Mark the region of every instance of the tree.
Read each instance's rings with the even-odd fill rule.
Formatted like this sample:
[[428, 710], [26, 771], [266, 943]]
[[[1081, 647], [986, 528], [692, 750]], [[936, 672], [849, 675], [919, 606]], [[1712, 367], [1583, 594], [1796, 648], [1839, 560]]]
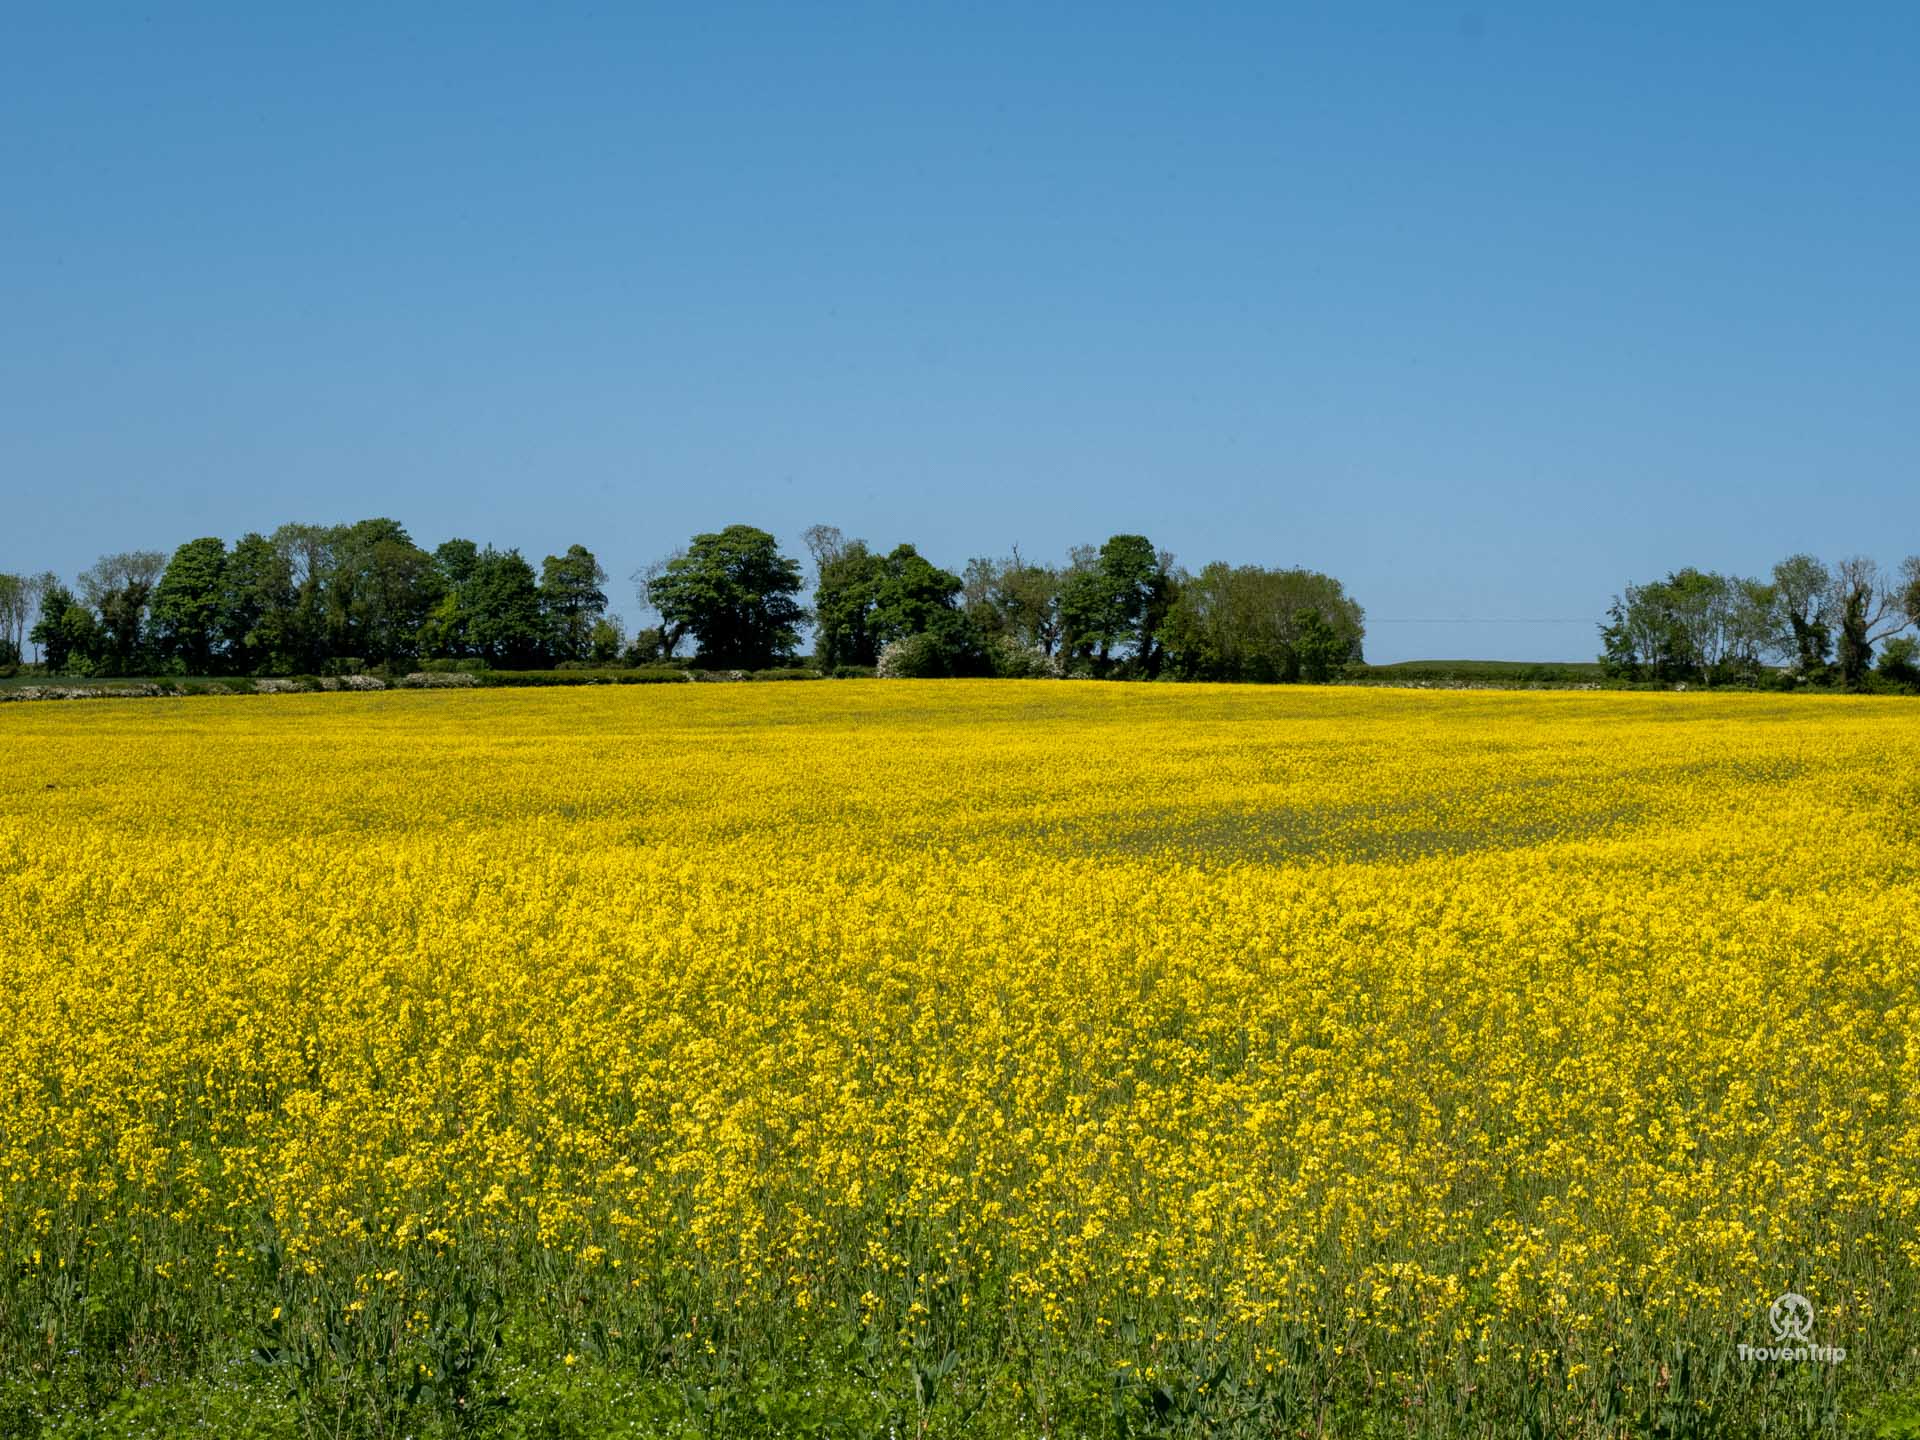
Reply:
[[864, 545], [862, 541], [848, 542], [838, 527], [824, 524], [815, 524], [803, 532], [802, 539], [815, 565], [816, 577], [823, 568], [843, 555], [849, 543]]
[[58, 578], [53, 572], [47, 571], [27, 578], [29, 607], [27, 641], [34, 646], [34, 662], [39, 663], [42, 659], [40, 642], [34, 638], [34, 633], [45, 620], [48, 607], [48, 597], [57, 591], [64, 595], [65, 591]]
[[545, 556], [540, 583], [540, 599], [547, 623], [551, 651], [557, 658], [577, 660], [587, 656], [595, 624], [605, 612], [608, 601], [603, 589], [607, 576], [592, 553], [580, 544], [570, 545], [563, 556]]
[[648, 663], [658, 660], [672, 660], [687, 631], [683, 625], [667, 620], [654, 598], [654, 587], [666, 580], [670, 566], [685, 557], [687, 552], [681, 549], [649, 563], [631, 575], [642, 609], [659, 617], [659, 624], [642, 628], [635, 636], [628, 652], [631, 663]]
[[844, 541], [836, 528], [815, 525], [806, 534], [817, 567], [813, 614], [817, 662], [825, 667], [875, 664], [881, 641], [874, 632], [873, 621], [882, 562], [862, 540]]
[[0, 665], [15, 666], [22, 660], [33, 598], [31, 581], [27, 577], [0, 572]]
[[422, 625], [420, 641], [422, 654], [442, 658], [467, 658], [475, 652], [469, 634], [469, 610], [468, 589], [480, 561], [480, 549], [473, 541], [456, 537], [440, 544], [433, 553], [440, 584], [440, 596]]
[[1059, 599], [1062, 579], [1055, 569], [1025, 561], [1016, 546], [1006, 559], [975, 558], [969, 561], [962, 577], [963, 607], [983, 636], [1007, 641], [1051, 656], [1060, 642]]
[[[52, 674], [65, 673], [74, 658], [76, 631], [83, 645], [86, 640], [85, 630], [91, 626], [91, 618], [71, 591], [51, 575], [43, 576], [39, 596], [39, 618], [28, 636], [32, 643], [41, 648], [45, 668]], [[69, 623], [69, 612], [79, 618]]]
[[462, 591], [466, 636], [473, 649], [491, 665], [509, 668], [530, 668], [547, 661], [545, 625], [538, 582], [532, 568], [516, 548], [498, 552], [490, 546], [478, 554]]
[[619, 660], [626, 645], [624, 627], [619, 617], [603, 615], [595, 621], [588, 638], [587, 657], [597, 664], [604, 665], [614, 664]]
[[799, 563], [779, 553], [774, 536], [751, 526], [735, 524], [720, 532], [697, 534], [685, 554], [671, 559], [646, 584], [646, 597], [676, 641], [681, 632], [695, 636], [701, 661], [715, 667], [759, 668], [791, 656], [798, 641], [798, 627], [807, 614], [794, 597], [803, 587]]
[[[1833, 580], [1837, 607], [1843, 610], [1850, 598], [1857, 600], [1866, 643], [1870, 646], [1903, 630], [1912, 622], [1905, 608], [1906, 568], [1899, 578], [1889, 575], [1870, 557], [1852, 555], [1835, 566]], [[1916, 572], [1920, 572], [1920, 562], [1909, 560]]]
[[1093, 660], [1097, 673], [1106, 673], [1118, 656], [1124, 656], [1133, 671], [1149, 677], [1157, 674], [1162, 658], [1157, 635], [1172, 599], [1171, 557], [1157, 552], [1143, 535], [1124, 534], [1111, 537], [1095, 552], [1077, 551], [1058, 592], [1062, 639], [1069, 656]]
[[1764, 656], [1772, 649], [1781, 625], [1779, 614], [1780, 602], [1776, 587], [1757, 579], [1735, 577], [1729, 583], [1727, 633], [1726, 678], [1748, 684], [1758, 683], [1764, 670]]
[[332, 652], [328, 636], [328, 587], [334, 568], [333, 557], [338, 531], [337, 527], [292, 523], [280, 526], [269, 538], [281, 555], [291, 593], [290, 605], [276, 627], [292, 668], [315, 673], [323, 669]]
[[1206, 565], [1198, 575], [1183, 577], [1164, 629], [1164, 641], [1174, 673], [1182, 679], [1272, 683], [1298, 679], [1298, 657], [1293, 645], [1296, 609], [1289, 609], [1259, 567], [1234, 567], [1222, 561]]
[[301, 660], [293, 627], [295, 596], [290, 558], [284, 549], [255, 531], [238, 540], [226, 560], [218, 626], [227, 669], [236, 674], [266, 674], [293, 670]]
[[983, 640], [959, 602], [962, 580], [923, 558], [911, 544], [901, 544], [878, 562], [874, 570], [869, 631], [883, 652], [890, 644], [910, 638], [918, 638], [913, 669], [919, 675], [963, 676], [987, 674], [991, 671]]
[[1909, 690], [1920, 689], [1920, 642], [1909, 636], [1901, 635], [1888, 639], [1880, 651], [1877, 670], [1884, 679]]
[[434, 551], [434, 557], [448, 588], [456, 588], [468, 582], [479, 562], [480, 548], [474, 541], [462, 538], [453, 538], [441, 543]]
[[188, 674], [205, 675], [213, 673], [223, 645], [222, 613], [227, 601], [226, 572], [229, 557], [223, 540], [212, 536], [186, 542], [176, 549], [153, 592], [151, 604], [154, 648], [161, 661]]
[[[157, 551], [133, 551], [104, 556], [80, 576], [81, 593], [99, 618], [88, 657], [97, 673], [127, 675], [151, 669], [153, 658], [147, 624], [151, 594], [165, 567], [167, 556]], [[76, 641], [81, 633], [78, 627], [68, 627]]]
[[1662, 680], [1697, 679], [1708, 684], [1727, 676], [1731, 664], [1756, 667], [1764, 635], [1774, 628], [1771, 615], [1777, 601], [1771, 586], [1686, 567], [1655, 583], [1629, 586], [1608, 611], [1611, 623], [1603, 627], [1604, 662], [1613, 672]]
[[1330, 676], [1344, 663], [1362, 657], [1364, 640], [1364, 612], [1336, 578], [1305, 569], [1272, 569], [1213, 562], [1196, 575], [1181, 577], [1163, 629], [1168, 665], [1179, 678], [1267, 683], [1301, 679], [1305, 649], [1312, 648], [1315, 666]]
[[1833, 626], [1833, 578], [1825, 565], [1812, 555], [1799, 553], [1782, 560], [1773, 567], [1772, 578], [1779, 624], [1769, 648], [1808, 679], [1822, 676], [1828, 668]]
[[1345, 646], [1331, 624], [1316, 609], [1305, 609], [1296, 613], [1294, 650], [1298, 656], [1301, 677], [1311, 683], [1324, 684], [1338, 672], [1345, 660]]
[[325, 580], [328, 646], [334, 659], [349, 657], [387, 666], [411, 660], [418, 652], [421, 632], [442, 594], [442, 579], [433, 558], [415, 544], [402, 524], [382, 516], [339, 528], [331, 538], [331, 565]]
[[1920, 628], [1920, 555], [1910, 555], [1902, 563], [1896, 585], [1899, 608], [1909, 626]]

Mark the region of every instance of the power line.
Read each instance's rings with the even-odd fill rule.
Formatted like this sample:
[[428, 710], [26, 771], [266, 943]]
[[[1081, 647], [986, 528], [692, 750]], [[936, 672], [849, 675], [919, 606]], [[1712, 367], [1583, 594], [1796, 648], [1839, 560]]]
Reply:
[[1528, 624], [1596, 624], [1594, 617], [1564, 618], [1417, 618], [1398, 617], [1388, 618], [1367, 616], [1367, 624], [1442, 624], [1465, 625]]

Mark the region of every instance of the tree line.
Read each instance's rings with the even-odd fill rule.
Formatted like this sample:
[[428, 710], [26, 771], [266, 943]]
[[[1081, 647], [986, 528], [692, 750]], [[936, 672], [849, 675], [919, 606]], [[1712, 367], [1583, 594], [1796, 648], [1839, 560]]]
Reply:
[[[822, 524], [804, 534], [811, 571], [760, 528], [739, 524], [701, 535], [633, 576], [648, 622], [632, 636], [608, 609], [605, 571], [588, 547], [575, 544], [535, 566], [518, 552], [454, 538], [426, 551], [394, 520], [381, 518], [334, 526], [288, 524], [268, 535], [193, 539], [173, 550], [105, 555], [70, 586], [54, 575], [0, 576], [0, 666], [32, 659], [49, 673], [75, 675], [318, 675], [441, 664], [507, 669], [688, 664], [714, 669], [763, 669], [807, 659], [827, 672], [900, 676], [1067, 676], [1267, 681], [1325, 680], [1362, 655], [1365, 614], [1336, 578], [1306, 569], [1210, 564], [1191, 574], [1141, 534], [1072, 549], [1061, 565], [1010, 556], [973, 558], [956, 574], [902, 542], [885, 551]], [[811, 626], [811, 656], [801, 656], [803, 630]]]
[[1920, 626], [1920, 556], [1910, 556], [1892, 573], [1866, 557], [1853, 557], [1831, 566], [1806, 553], [1779, 561], [1766, 579], [1732, 576], [1687, 567], [1616, 595], [1601, 628], [1603, 664], [1610, 674], [1626, 678], [1711, 685], [1811, 685], [1859, 691], [1882, 688], [1920, 689], [1920, 641], [1903, 632]]
[[280, 675], [341, 673], [366, 667], [391, 668], [427, 658], [475, 658], [505, 666], [532, 666], [617, 652], [619, 640], [606, 621], [605, 574], [591, 552], [578, 544], [534, 567], [520, 554], [454, 538], [427, 553], [392, 519], [368, 519], [347, 526], [285, 525], [269, 536], [248, 533], [230, 548], [219, 538], [192, 539], [171, 552], [135, 551], [104, 556], [70, 587], [54, 575], [0, 576], [0, 612], [13, 619], [6, 658], [18, 663], [24, 637], [49, 673], [91, 675], [190, 674]]

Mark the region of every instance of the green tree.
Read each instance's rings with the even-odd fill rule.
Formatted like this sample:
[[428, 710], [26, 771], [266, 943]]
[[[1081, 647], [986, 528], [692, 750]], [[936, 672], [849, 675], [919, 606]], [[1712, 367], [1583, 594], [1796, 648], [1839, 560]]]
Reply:
[[969, 561], [962, 578], [964, 608], [982, 635], [1052, 655], [1060, 643], [1060, 604], [1061, 576], [1055, 569], [1024, 560], [1016, 546], [1011, 556], [1003, 559], [975, 558]]
[[1920, 689], [1920, 642], [1910, 636], [1898, 635], [1886, 641], [1879, 654], [1877, 671], [1885, 679], [1909, 690]]
[[440, 583], [438, 600], [422, 625], [420, 641], [422, 654], [438, 658], [458, 659], [472, 656], [475, 652], [469, 634], [469, 605], [468, 588], [479, 565], [481, 552], [474, 541], [455, 537], [440, 544], [433, 553]]
[[320, 673], [334, 653], [329, 638], [329, 584], [334, 571], [334, 554], [339, 528], [291, 522], [276, 529], [270, 540], [282, 557], [291, 594], [290, 604], [275, 626], [291, 670]]
[[481, 552], [480, 547], [471, 539], [453, 538], [439, 544], [434, 551], [434, 557], [448, 588], [456, 588], [468, 583], [479, 563]]
[[442, 580], [434, 559], [416, 545], [398, 521], [380, 516], [340, 528], [331, 539], [331, 565], [325, 583], [328, 644], [334, 659], [349, 656], [388, 667], [411, 660], [418, 652], [421, 632], [442, 594]]
[[1842, 591], [1838, 664], [1841, 681], [1849, 691], [1862, 691], [1867, 688], [1866, 677], [1872, 663], [1873, 647], [1869, 634], [1869, 618], [1870, 596], [1864, 586], [1852, 585]]
[[605, 611], [608, 600], [603, 588], [607, 577], [594, 555], [582, 545], [573, 544], [560, 556], [547, 555], [543, 562], [540, 583], [540, 598], [548, 629], [552, 653], [556, 658], [578, 660], [588, 655], [595, 626]]
[[[168, 558], [156, 551], [133, 551], [104, 556], [80, 576], [81, 593], [98, 617], [89, 657], [95, 673], [114, 675], [138, 674], [152, 669], [154, 660], [148, 622], [151, 597]], [[77, 645], [81, 633], [75, 627], [73, 637]]]
[[1801, 553], [1785, 558], [1772, 568], [1772, 587], [1775, 593], [1778, 624], [1771, 650], [1792, 665], [1804, 678], [1823, 679], [1829, 667], [1835, 616], [1833, 610], [1833, 579], [1827, 567], [1813, 555]]
[[163, 664], [188, 674], [211, 675], [224, 658], [222, 617], [227, 601], [227, 567], [229, 558], [224, 541], [213, 536], [188, 541], [175, 550], [154, 590], [151, 602], [154, 650]]
[[595, 621], [588, 638], [587, 657], [600, 666], [614, 664], [619, 660], [626, 646], [624, 627], [618, 616], [603, 616]]
[[492, 665], [507, 668], [531, 668], [547, 663], [546, 633], [538, 581], [533, 569], [516, 548], [498, 552], [490, 546], [478, 554], [462, 591], [466, 636], [475, 653]]
[[1331, 624], [1316, 609], [1306, 609], [1296, 613], [1294, 647], [1298, 657], [1301, 678], [1311, 683], [1325, 683], [1336, 675], [1345, 661], [1347, 648]]
[[1896, 586], [1896, 595], [1899, 612], [1909, 627], [1920, 628], [1920, 555], [1910, 555], [1903, 560]]
[[1313, 629], [1313, 642], [1325, 648], [1323, 659], [1330, 669], [1363, 655], [1364, 612], [1335, 577], [1304, 569], [1273, 569], [1214, 562], [1197, 575], [1181, 577], [1163, 629], [1168, 665], [1180, 678], [1257, 682], [1293, 681], [1302, 677], [1303, 615], [1314, 614], [1334, 638], [1327, 642]]
[[1062, 636], [1069, 656], [1092, 660], [1097, 673], [1106, 673], [1123, 656], [1131, 673], [1152, 677], [1158, 673], [1164, 656], [1157, 640], [1173, 595], [1170, 558], [1158, 553], [1144, 535], [1123, 534], [1110, 537], [1095, 554], [1078, 553], [1060, 587], [1059, 608]]
[[821, 666], [875, 665], [880, 644], [871, 626], [881, 561], [861, 539], [846, 541], [835, 527], [813, 526], [806, 533], [806, 541], [814, 559], [816, 574], [813, 614], [816, 658]]
[[1629, 586], [1615, 597], [1601, 631], [1604, 650], [1601, 660], [1609, 673], [1633, 678], [1676, 680], [1698, 675], [1699, 666], [1672, 577], [1667, 580]]
[[[77, 643], [83, 658], [90, 643], [91, 618], [76, 596], [53, 576], [44, 577], [39, 599], [39, 616], [29, 635], [30, 642], [40, 647], [45, 667], [52, 675], [65, 673], [73, 661]], [[69, 612], [76, 618], [70, 622]]]
[[736, 524], [721, 531], [696, 535], [686, 553], [669, 560], [646, 583], [645, 596], [675, 640], [683, 633], [696, 637], [701, 663], [717, 667], [760, 668], [791, 657], [798, 642], [798, 627], [807, 614], [794, 597], [803, 588], [800, 564], [779, 553], [774, 536], [754, 527]]
[[930, 563], [910, 544], [900, 544], [875, 564], [871, 586], [872, 607], [868, 622], [869, 634], [882, 650], [896, 642], [916, 637], [914, 672], [920, 675], [967, 676], [991, 672], [982, 638], [959, 602], [963, 584], [959, 577]]
[[0, 572], [0, 665], [12, 667], [21, 661], [29, 627], [28, 618], [33, 606], [33, 582], [27, 577]]
[[218, 622], [227, 668], [234, 673], [255, 675], [292, 672], [301, 659], [292, 629], [295, 598], [290, 559], [281, 547], [255, 531], [237, 541], [225, 562], [223, 593]]

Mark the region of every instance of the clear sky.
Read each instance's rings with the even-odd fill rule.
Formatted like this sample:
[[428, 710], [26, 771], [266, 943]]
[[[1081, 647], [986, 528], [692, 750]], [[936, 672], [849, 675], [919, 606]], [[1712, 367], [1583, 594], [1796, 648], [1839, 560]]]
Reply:
[[[701, 530], [755, 522], [789, 543], [818, 520], [885, 546], [907, 539], [950, 566], [1013, 546], [1043, 558], [1117, 531], [1143, 531], [1182, 560], [1304, 564], [1339, 574], [1370, 612], [1369, 658], [1588, 658], [1611, 591], [1686, 563], [1756, 573], [1793, 549], [1896, 561], [1920, 542], [1920, 7], [1889, 4], [785, 4], [778, 5], [0, 4], [0, 569], [76, 572], [103, 551], [389, 514], [429, 547], [455, 533], [541, 556], [579, 539], [599, 553], [631, 618], [630, 571]], [[1466, 617], [1582, 624], [1403, 624]]]

